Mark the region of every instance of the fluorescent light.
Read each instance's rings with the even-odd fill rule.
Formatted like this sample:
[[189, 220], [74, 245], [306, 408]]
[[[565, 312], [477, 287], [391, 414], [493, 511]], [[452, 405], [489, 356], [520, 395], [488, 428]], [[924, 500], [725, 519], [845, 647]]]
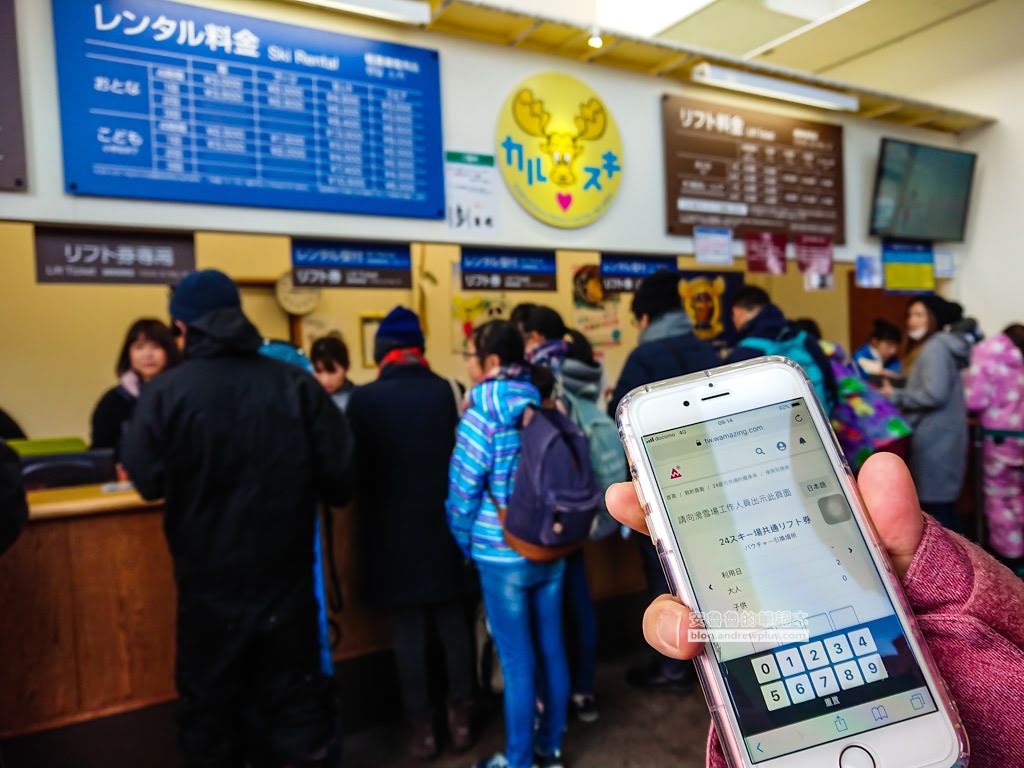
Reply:
[[826, 109], [855, 112], [859, 110], [859, 101], [857, 97], [835, 91], [703, 62], [691, 70], [691, 80], [697, 83]]
[[428, 3], [417, 0], [291, 0], [298, 3], [316, 6], [351, 14], [370, 17], [400, 23], [414, 25], [426, 25], [431, 19], [431, 11]]

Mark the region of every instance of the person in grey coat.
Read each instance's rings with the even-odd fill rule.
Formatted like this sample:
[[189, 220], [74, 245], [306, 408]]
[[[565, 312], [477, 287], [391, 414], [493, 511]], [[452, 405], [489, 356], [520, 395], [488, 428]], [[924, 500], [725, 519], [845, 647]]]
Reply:
[[903, 413], [913, 429], [910, 465], [922, 507], [947, 528], [953, 530], [958, 528], [955, 503], [960, 494], [966, 471], [968, 442], [967, 414], [961, 371], [967, 367], [974, 338], [964, 325], [962, 308], [935, 295], [914, 296], [908, 306], [907, 332], [917, 350], [912, 350], [913, 362], [905, 387], [896, 390], [887, 381], [882, 390]]

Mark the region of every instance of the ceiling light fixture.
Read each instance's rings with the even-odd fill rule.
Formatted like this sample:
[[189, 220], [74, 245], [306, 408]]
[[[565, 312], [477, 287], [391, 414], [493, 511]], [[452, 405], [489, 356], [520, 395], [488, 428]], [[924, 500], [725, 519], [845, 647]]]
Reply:
[[603, 46], [604, 42], [599, 30], [595, 27], [590, 28], [590, 36], [588, 40], [588, 46], [595, 49], [599, 49]]
[[316, 6], [355, 15], [370, 17], [398, 23], [413, 25], [425, 25], [431, 21], [431, 12], [429, 3], [418, 0], [291, 0], [301, 4]]
[[691, 72], [691, 80], [696, 83], [731, 90], [832, 110], [855, 112], [859, 110], [859, 99], [855, 96], [826, 89], [704, 62], [694, 67]]

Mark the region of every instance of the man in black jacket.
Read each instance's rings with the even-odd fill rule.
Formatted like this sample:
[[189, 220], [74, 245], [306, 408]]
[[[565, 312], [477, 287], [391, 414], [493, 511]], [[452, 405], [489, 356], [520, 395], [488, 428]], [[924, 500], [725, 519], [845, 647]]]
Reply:
[[[169, 313], [185, 341], [185, 363], [157, 379], [143, 392], [123, 445], [122, 458], [136, 489], [147, 499], [165, 498], [165, 531], [174, 564], [178, 593], [176, 680], [180, 697], [179, 738], [187, 766], [241, 766], [246, 758], [275, 765], [318, 766], [325, 760], [334, 730], [334, 694], [319, 665], [318, 615], [312, 579], [315, 511], [319, 502], [340, 505], [348, 500], [351, 439], [345, 418], [313, 378], [295, 366], [258, 355], [261, 337], [243, 313], [236, 285], [220, 271], [204, 270], [187, 276], [173, 293]], [[258, 737], [245, 728], [253, 717], [261, 723]]]
[[692, 321], [684, 308], [679, 290], [680, 274], [673, 270], [660, 270], [641, 281], [634, 294], [631, 310], [640, 329], [639, 344], [628, 357], [608, 405], [608, 413], [614, 419], [619, 402], [631, 390], [642, 385], [722, 365], [712, 346], [694, 336]]
[[[633, 389], [641, 385], [716, 367], [722, 363], [711, 346], [694, 335], [692, 321], [684, 309], [679, 288], [680, 274], [673, 270], [661, 270], [644, 279], [637, 288], [632, 301], [631, 309], [640, 329], [639, 345], [629, 355], [608, 405], [608, 413], [614, 418], [620, 400]], [[628, 670], [627, 680], [636, 687], [684, 692], [692, 688], [695, 676], [691, 663], [658, 656], [647, 664]], [[653, 597], [669, 591], [658, 555], [647, 537], [636, 537], [640, 548], [649, 592]]]
[[465, 582], [464, 560], [447, 526], [445, 502], [448, 495], [448, 464], [454, 449], [461, 394], [455, 385], [431, 371], [424, 356], [425, 339], [416, 313], [398, 306], [381, 323], [376, 335], [374, 356], [380, 371], [378, 379], [353, 391], [347, 412], [356, 442], [356, 488], [362, 566], [366, 603], [390, 612], [401, 691], [409, 727], [409, 756], [424, 760], [438, 753], [434, 711], [429, 691], [428, 640], [433, 626], [446, 660], [448, 707], [447, 718], [452, 747], [459, 753], [471, 748], [472, 658], [469, 628], [460, 596]]
[[756, 358], [765, 354], [765, 346], [750, 342], [754, 340], [761, 340], [782, 348], [788, 343], [798, 344], [804, 348], [801, 354], [794, 352], [788, 354], [802, 364], [810, 377], [824, 406], [829, 412], [836, 401], [836, 381], [829, 360], [822, 348], [817, 335], [808, 335], [805, 331], [802, 341], [798, 338], [802, 329], [785, 317], [781, 309], [772, 303], [769, 294], [758, 286], [744, 285], [733, 297], [733, 320], [738, 332], [739, 344], [730, 352], [727, 362], [732, 363]]

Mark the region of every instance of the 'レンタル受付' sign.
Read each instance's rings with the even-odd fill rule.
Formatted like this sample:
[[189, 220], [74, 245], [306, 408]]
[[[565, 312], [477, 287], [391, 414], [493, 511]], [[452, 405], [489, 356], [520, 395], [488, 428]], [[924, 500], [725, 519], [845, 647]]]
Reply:
[[479, 291], [557, 291], [556, 257], [554, 251], [519, 251], [496, 249], [463, 247], [461, 258], [461, 282], [464, 290]]
[[35, 233], [36, 274], [38, 283], [117, 283], [140, 284], [175, 284], [195, 269], [195, 254], [192, 234], [122, 232], [103, 230], [48, 228], [37, 227]]
[[678, 259], [674, 256], [666, 257], [653, 256], [649, 257], [643, 257], [620, 254], [601, 254], [600, 272], [603, 290], [607, 293], [628, 292], [635, 290], [643, 278], [661, 270], [677, 270]]
[[162, 0], [53, 0], [66, 188], [69, 193], [106, 196], [443, 219], [445, 212], [438, 53], [430, 50], [336, 34]]
[[295, 240], [292, 248], [293, 282], [299, 286], [381, 288], [407, 289], [412, 285], [410, 247], [406, 244], [341, 242], [337, 241], [303, 241]]
[[729, 227], [742, 239], [752, 231], [777, 231], [787, 235], [805, 234], [830, 236], [836, 244], [845, 243], [843, 152], [843, 127], [665, 94], [662, 99], [662, 113], [665, 163], [667, 229], [670, 234], [691, 235], [695, 226]]

